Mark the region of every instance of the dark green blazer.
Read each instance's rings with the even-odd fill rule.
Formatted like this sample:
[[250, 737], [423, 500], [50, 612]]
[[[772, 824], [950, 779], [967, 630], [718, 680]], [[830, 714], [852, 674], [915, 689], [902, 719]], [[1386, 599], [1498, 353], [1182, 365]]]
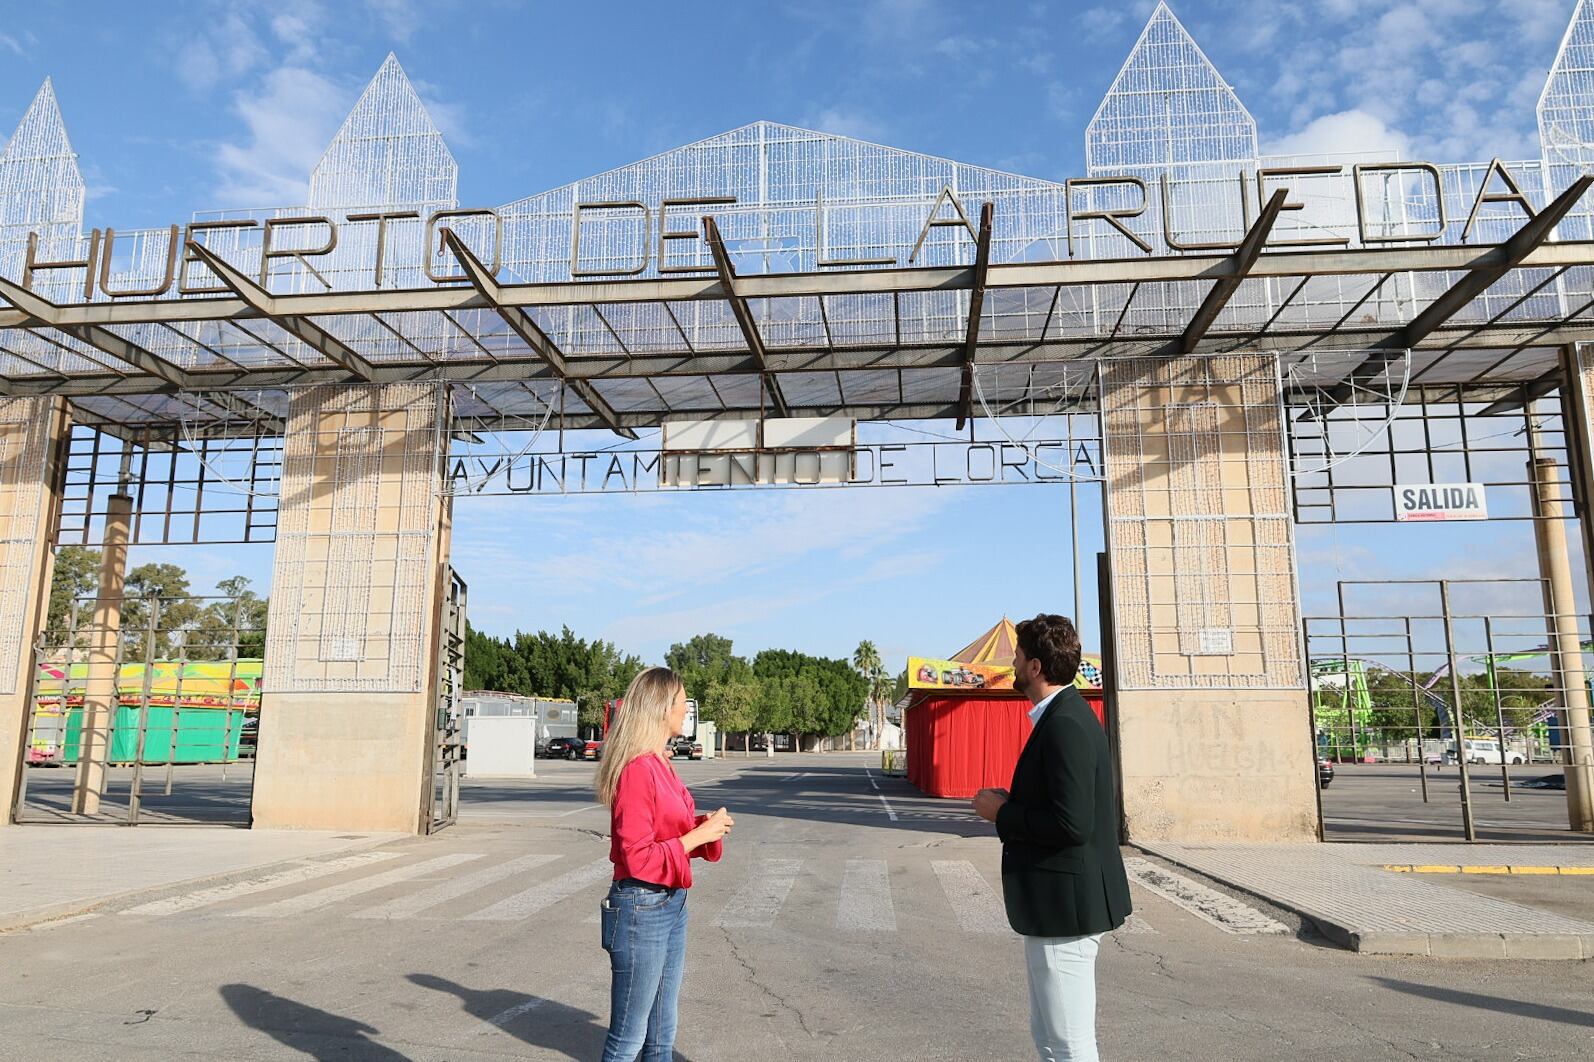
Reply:
[[1123, 923], [1131, 911], [1130, 893], [1118, 843], [1118, 818], [1108, 745], [1104, 730], [1076, 688], [1067, 685], [1056, 694], [1027, 741], [1014, 770], [1008, 802], [1000, 808], [995, 825], [1003, 845], [1002, 876], [1005, 905], [1012, 929], [1025, 936], [1079, 936], [1111, 931]]

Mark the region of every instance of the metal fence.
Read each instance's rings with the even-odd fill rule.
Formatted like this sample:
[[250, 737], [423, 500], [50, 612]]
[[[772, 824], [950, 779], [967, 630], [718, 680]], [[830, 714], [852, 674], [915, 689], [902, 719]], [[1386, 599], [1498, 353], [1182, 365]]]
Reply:
[[253, 759], [259, 716], [266, 602], [252, 594], [235, 597], [130, 596], [99, 601], [92, 597], [56, 603], [35, 647], [31, 714], [23, 754], [26, 765], [14, 812], [18, 822], [193, 823], [248, 825], [254, 776]]
[[1341, 581], [1338, 590], [1339, 614], [1304, 619], [1311, 674], [1313, 725], [1318, 756], [1334, 765], [1336, 777], [1322, 792], [1326, 839], [1462, 836], [1465, 840], [1568, 838], [1569, 804], [1562, 794], [1576, 781], [1571, 760], [1576, 711], [1587, 707], [1589, 694], [1583, 653], [1592, 648], [1586, 615], [1555, 615], [1547, 605], [1546, 579], [1490, 579]]

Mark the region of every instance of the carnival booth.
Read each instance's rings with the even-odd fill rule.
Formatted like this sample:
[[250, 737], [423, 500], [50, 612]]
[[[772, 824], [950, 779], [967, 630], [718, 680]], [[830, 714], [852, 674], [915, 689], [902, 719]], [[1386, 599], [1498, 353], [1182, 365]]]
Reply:
[[[1005, 617], [997, 625], [948, 659], [908, 658], [909, 700], [903, 716], [907, 740], [907, 779], [928, 796], [971, 798], [980, 788], [1009, 786], [1018, 757], [1032, 728], [1028, 718], [1031, 703], [1012, 688], [1012, 662], [1017, 641], [1015, 625]], [[1100, 659], [1083, 656], [1075, 683], [1101, 721], [1103, 714]]]

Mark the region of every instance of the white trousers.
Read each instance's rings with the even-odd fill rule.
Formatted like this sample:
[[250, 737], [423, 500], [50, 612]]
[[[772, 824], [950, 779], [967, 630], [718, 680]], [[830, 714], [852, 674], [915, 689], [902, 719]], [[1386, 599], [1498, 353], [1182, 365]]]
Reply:
[[1031, 1008], [1031, 1031], [1040, 1059], [1045, 1062], [1098, 1062], [1095, 1032], [1095, 965], [1102, 933], [1088, 936], [1024, 938]]

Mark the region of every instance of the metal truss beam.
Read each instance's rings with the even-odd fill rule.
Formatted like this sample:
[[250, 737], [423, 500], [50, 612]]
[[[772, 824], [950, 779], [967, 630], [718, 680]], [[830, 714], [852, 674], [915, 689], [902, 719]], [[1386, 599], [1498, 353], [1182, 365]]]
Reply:
[[1495, 258], [1486, 264], [1474, 267], [1403, 327], [1391, 332], [1376, 346], [1384, 351], [1370, 356], [1348, 375], [1347, 380], [1330, 391], [1328, 396], [1338, 403], [1347, 402], [1354, 393], [1357, 380], [1375, 375], [1399, 356], [1397, 352], [1414, 348], [1426, 340], [1440, 327], [1515, 268], [1520, 266], [1553, 235], [1554, 229], [1594, 184], [1594, 175], [1584, 174], [1575, 179], [1569, 187], [1535, 216], [1529, 219], [1507, 240], [1497, 246]]
[[1495, 415], [1526, 406], [1558, 389], [1563, 381], [1558, 373], [1519, 385], [1511, 394], [1495, 401], [1484, 408], [1478, 415], [1483, 416]]
[[[931, 344], [894, 347], [871, 346], [766, 351], [770, 374], [949, 368], [961, 366], [962, 348]], [[745, 352], [639, 354], [629, 358], [611, 352], [584, 356], [566, 363], [572, 384], [591, 380], [758, 374], [760, 366]], [[1078, 337], [1069, 340], [982, 342], [979, 364], [1039, 364], [1100, 358], [1175, 356], [1179, 353], [1178, 337], [1129, 335], [1116, 338]], [[1419, 350], [1454, 350], [1553, 347], [1570, 342], [1594, 342], [1594, 321], [1535, 327], [1515, 323], [1472, 336], [1473, 326], [1437, 330]], [[245, 370], [196, 370], [189, 374], [187, 387], [202, 390], [251, 389], [258, 390], [348, 381], [348, 374], [339, 369], [289, 366]], [[160, 378], [143, 373], [82, 375], [66, 378], [53, 371], [12, 377], [11, 393], [83, 395], [152, 393], [166, 386]], [[452, 359], [445, 364], [448, 380], [461, 383], [559, 380], [548, 364], [534, 358], [497, 359]], [[1220, 354], [1234, 349], [1236, 338], [1245, 338], [1246, 350], [1292, 352], [1306, 347], [1314, 334], [1292, 331], [1263, 337], [1208, 335], [1196, 354]], [[439, 378], [439, 366], [427, 360], [384, 360], [374, 371], [372, 382], [400, 382]], [[1338, 331], [1333, 345], [1315, 345], [1312, 349], [1366, 351], [1388, 328], [1370, 326]], [[1477, 385], [1507, 385], [1521, 381], [1506, 377], [1473, 383]]]
[[1284, 208], [1288, 190], [1281, 188], [1274, 192], [1230, 259], [1228, 273], [1215, 282], [1184, 331], [1179, 343], [1180, 353], [1193, 354], [1213, 324], [1255, 266], [1278, 217]]
[[251, 308], [306, 344], [350, 375], [362, 381], [371, 381], [376, 374], [371, 362], [320, 326], [299, 314], [286, 310], [284, 299], [274, 295], [244, 275], [214, 252], [197, 243], [189, 243], [189, 248], [217, 277]]
[[122, 337], [104, 326], [92, 324], [66, 325], [61, 323], [61, 307], [9, 280], [0, 278], [0, 295], [29, 317], [84, 343], [102, 353], [145, 373], [159, 381], [158, 387], [184, 388], [191, 385], [191, 374], [177, 365]]
[[977, 241], [973, 280], [970, 292], [967, 326], [962, 358], [961, 376], [955, 429], [961, 431], [972, 416], [973, 394], [973, 377], [979, 342], [981, 319], [989, 272], [994, 215], [994, 204], [988, 200], [982, 205]]
[[621, 424], [612, 406], [591, 383], [571, 377], [568, 360], [525, 310], [504, 305], [499, 301], [500, 285], [486, 267], [451, 229], [443, 228], [443, 239], [466, 273], [472, 286], [502, 318], [506, 324], [547, 366], [561, 382], [568, 385], [593, 411], [606, 427], [628, 438], [637, 438], [636, 433]]
[[790, 411], [774, 375], [770, 370], [763, 340], [744, 295], [739, 291], [737, 277], [717, 225], [712, 216], [705, 216], [702, 221], [705, 237], [713, 256], [724, 298], [728, 301], [750, 351], [757, 365], [763, 386], [780, 417], [790, 417]]
[[[1255, 278], [1484, 270], [1506, 261], [1502, 245], [1383, 248], [1266, 253], [1249, 272]], [[1233, 275], [1233, 254], [1080, 261], [997, 263], [989, 267], [988, 289], [1220, 280]], [[737, 276], [736, 292], [745, 299], [967, 290], [973, 286], [973, 267], [963, 266]], [[526, 307], [725, 300], [724, 285], [716, 278], [696, 277], [511, 285], [500, 286], [502, 305]], [[481, 307], [486, 303], [472, 287], [436, 288], [269, 295], [276, 314], [295, 317], [457, 310]], [[198, 299], [125, 300], [60, 306], [62, 325], [221, 321], [273, 316], [241, 296]], [[1520, 268], [1584, 267], [1594, 261], [1594, 241], [1570, 241], [1540, 245], [1515, 265]], [[21, 310], [0, 310], [0, 328], [26, 326], [30, 316]]]
[[1474, 269], [1436, 299], [1405, 327], [1392, 334], [1385, 345], [1403, 350], [1415, 346], [1513, 269], [1521, 265], [1533, 251], [1548, 240], [1559, 223], [1594, 183], [1594, 175], [1585, 174], [1576, 178], [1566, 190], [1497, 248], [1501, 253], [1498, 261]]

